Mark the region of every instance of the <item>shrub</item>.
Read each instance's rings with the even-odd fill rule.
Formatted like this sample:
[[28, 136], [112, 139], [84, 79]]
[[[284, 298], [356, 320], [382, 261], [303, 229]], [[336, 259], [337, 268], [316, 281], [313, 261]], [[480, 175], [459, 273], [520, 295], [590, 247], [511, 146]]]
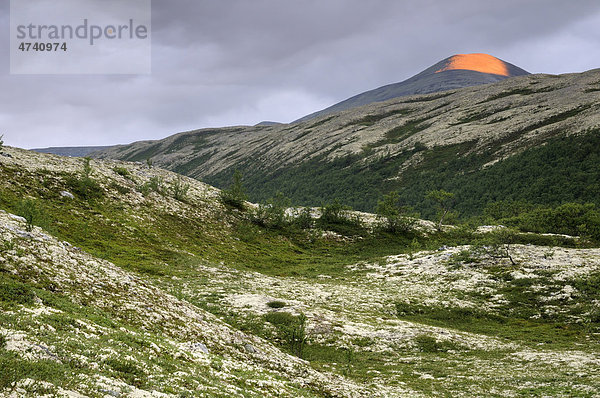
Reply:
[[350, 208], [341, 204], [337, 198], [331, 203], [329, 203], [322, 207], [320, 221], [326, 224], [342, 224], [348, 221], [348, 219], [345, 214], [346, 211], [350, 210]]
[[190, 186], [189, 184], [183, 182], [182, 178], [178, 178], [172, 182], [171, 189], [172, 189], [174, 198], [180, 201], [184, 202], [187, 198], [187, 194], [189, 190]]
[[79, 178], [72, 176], [67, 178], [66, 183], [69, 187], [71, 191], [77, 195], [82, 199], [86, 200], [100, 199], [103, 195], [103, 191], [101, 186], [94, 179], [83, 177]]
[[295, 218], [294, 217], [293, 223], [297, 226], [302, 229], [310, 229], [313, 225], [314, 220], [313, 220], [311, 212], [312, 211], [308, 208], [303, 208]]
[[321, 208], [321, 217], [317, 220], [319, 227], [337, 232], [344, 235], [352, 235], [356, 234], [359, 235], [364, 232], [365, 232], [361, 221], [359, 215], [352, 215], [349, 213], [350, 207], [342, 205], [337, 199]]
[[148, 185], [150, 189], [151, 190], [157, 193], [162, 195], [164, 192], [164, 181], [163, 177], [159, 176], [154, 176], [149, 180]]
[[426, 199], [432, 201], [436, 204], [437, 210], [437, 214], [439, 219], [437, 229], [441, 230], [442, 225], [445, 218], [451, 215], [451, 209], [454, 204], [454, 194], [443, 190], [436, 190], [430, 191], [426, 194]]
[[415, 338], [415, 341], [420, 351], [428, 353], [434, 353], [451, 351], [458, 351], [463, 349], [463, 347], [453, 342], [449, 341], [438, 341], [433, 337], [426, 335], [420, 335]]
[[293, 324], [296, 320], [295, 316], [288, 312], [270, 312], [265, 315], [265, 319], [270, 323], [274, 325], [287, 326]]
[[388, 194], [384, 195], [383, 199], [379, 201], [376, 209], [376, 213], [383, 222], [384, 229], [392, 233], [405, 232], [412, 230], [416, 222], [416, 215], [411, 212], [410, 208], [399, 205], [399, 197], [398, 192], [393, 191]]
[[146, 376], [143, 370], [136, 365], [132, 362], [128, 361], [123, 361], [119, 359], [107, 359], [104, 363], [110, 367], [117, 375], [120, 378], [127, 383], [134, 386], [139, 388], [144, 386], [146, 383]]
[[152, 191], [164, 196], [165, 191], [164, 184], [164, 179], [159, 176], [153, 176], [150, 180], [143, 184], [137, 187], [138, 191], [142, 193], [145, 197], [147, 195]]
[[4, 135], [2, 135], [4, 134], [0, 135], [0, 150], [4, 149], [3, 148], [4, 143], [3, 139]]
[[295, 316], [287, 312], [271, 312], [265, 315], [265, 319], [277, 327], [277, 336], [290, 350], [294, 354], [302, 359], [304, 347], [306, 342], [306, 317], [302, 312], [299, 316]]
[[112, 182], [109, 186], [109, 188], [111, 188], [115, 190], [120, 194], [125, 195], [131, 192], [131, 191], [128, 187], [121, 185], [116, 182]]
[[233, 175], [233, 179], [232, 183], [229, 188], [221, 191], [220, 196], [222, 202], [227, 206], [239, 209], [240, 210], [244, 210], [247, 197], [245, 190], [242, 183], [242, 175], [237, 169]]
[[4, 334], [0, 334], [0, 350], [4, 349], [6, 347], [7, 341], [6, 336]]
[[253, 221], [256, 223], [265, 227], [276, 229], [281, 229], [290, 224], [290, 220], [286, 213], [287, 208], [289, 208], [291, 204], [289, 199], [280, 192], [278, 192], [275, 197], [268, 200], [267, 204], [260, 204], [253, 216]]
[[0, 302], [4, 302], [10, 304], [31, 304], [33, 301], [35, 296], [33, 292], [30, 287], [22, 283], [9, 278], [2, 278], [0, 281]]
[[17, 206], [17, 215], [23, 217], [26, 221], [26, 230], [30, 233], [33, 229], [34, 225], [38, 225], [43, 218], [43, 212], [35, 200], [29, 198], [20, 201]]
[[274, 300], [267, 303], [267, 305], [268, 307], [276, 309], [285, 307], [286, 305], [286, 303], [282, 301], [278, 300]]
[[101, 198], [103, 195], [103, 190], [99, 183], [92, 179], [91, 176], [93, 169], [91, 165], [91, 159], [88, 157], [83, 159], [83, 168], [80, 176], [71, 176], [67, 178], [66, 183], [74, 193], [84, 200], [91, 200]]
[[115, 173], [119, 175], [127, 178], [128, 177], [131, 175], [128, 169], [124, 167], [114, 167], [113, 170]]

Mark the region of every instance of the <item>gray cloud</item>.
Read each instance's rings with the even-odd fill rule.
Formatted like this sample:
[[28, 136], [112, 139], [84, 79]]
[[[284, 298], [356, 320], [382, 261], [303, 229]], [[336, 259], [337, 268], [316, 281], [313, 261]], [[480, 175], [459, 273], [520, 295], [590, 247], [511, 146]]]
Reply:
[[[0, 75], [0, 133], [4, 133], [7, 144], [25, 147], [127, 143], [135, 140], [159, 138], [181, 131], [210, 126], [253, 124], [265, 119], [287, 122], [368, 89], [405, 79], [440, 60], [455, 53], [487, 52], [532, 72], [555, 73], [578, 72], [600, 66], [600, 4], [597, 0], [570, 2], [559, 0], [507, 0], [503, 1], [461, 0], [451, 1], [342, 0], [154, 0], [153, 5], [153, 73], [148, 76], [9, 76], [7, 60]], [[0, 1], [0, 30], [5, 33], [0, 41], [0, 51], [8, 60], [8, 0]]]

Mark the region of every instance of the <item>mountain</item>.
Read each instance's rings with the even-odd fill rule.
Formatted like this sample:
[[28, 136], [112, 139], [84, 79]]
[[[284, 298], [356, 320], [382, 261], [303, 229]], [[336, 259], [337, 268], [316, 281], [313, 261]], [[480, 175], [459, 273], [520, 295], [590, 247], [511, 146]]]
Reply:
[[75, 157], [84, 157], [94, 152], [105, 150], [111, 148], [111, 146], [89, 146], [85, 147], [58, 147], [40, 148], [32, 149], [32, 151], [43, 153], [53, 154], [62, 156]]
[[269, 121], [263, 121], [259, 123], [254, 126], [273, 126], [283, 124], [279, 122]]
[[456, 193], [456, 208], [462, 216], [480, 215], [489, 203], [501, 200], [525, 200], [541, 204], [558, 204], [569, 201], [600, 202], [600, 125], [598, 118], [600, 107], [600, 69], [582, 73], [561, 75], [524, 75], [489, 84], [424, 95], [403, 97], [359, 107], [291, 125], [264, 127], [233, 127], [185, 132], [157, 141], [144, 141], [117, 147], [97, 153], [96, 157], [140, 161], [151, 158], [156, 165], [202, 180], [218, 187], [227, 187], [235, 170], [242, 170], [250, 198], [255, 201], [265, 201], [280, 191], [296, 204], [311, 205], [331, 202], [336, 198], [356, 209], [372, 212], [382, 195], [397, 189], [403, 203], [414, 207], [425, 217], [433, 217], [433, 211], [423, 198], [429, 190], [442, 189]]
[[[0, 151], [0, 397], [121, 397], [126, 398], [229, 397], [382, 398], [456, 396], [489, 396], [491, 384], [497, 396], [593, 396], [600, 388], [600, 357], [598, 295], [600, 272], [600, 229], [594, 239], [517, 232], [499, 226], [448, 228], [439, 233], [426, 222], [414, 220], [401, 231], [390, 233], [375, 215], [317, 209], [307, 212], [273, 206], [266, 212], [247, 202], [240, 209], [226, 206], [218, 189], [166, 170], [137, 163], [69, 158], [4, 147]], [[577, 226], [577, 214], [559, 211], [559, 218]], [[600, 227], [600, 214], [595, 210], [596, 221], [586, 228]], [[268, 214], [281, 216], [279, 224], [270, 223]]]
[[445, 59], [439, 62], [416, 75], [402, 82], [387, 85], [359, 94], [325, 109], [306, 116], [295, 121], [299, 122], [308, 120], [356, 107], [410, 95], [421, 94], [426, 94], [497, 82], [511, 77], [528, 75], [527, 71], [487, 54], [475, 53], [477, 54], [458, 54]]

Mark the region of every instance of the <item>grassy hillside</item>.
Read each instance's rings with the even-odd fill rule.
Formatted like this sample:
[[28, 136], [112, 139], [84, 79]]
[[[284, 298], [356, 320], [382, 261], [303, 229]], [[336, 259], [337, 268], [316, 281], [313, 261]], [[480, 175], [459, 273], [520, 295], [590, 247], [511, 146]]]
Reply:
[[[336, 198], [356, 209], [364, 211], [374, 211], [377, 203], [385, 193], [395, 190], [399, 191], [401, 203], [414, 207], [423, 217], [432, 218], [435, 214], [435, 206], [424, 199], [428, 191], [443, 189], [456, 195], [455, 208], [462, 217], [481, 215], [486, 206], [499, 200], [528, 201], [532, 203], [553, 206], [567, 202], [594, 203], [600, 206], [600, 130], [594, 130], [582, 135], [554, 138], [545, 142], [543, 146], [533, 147], [505, 159], [494, 162], [494, 154], [500, 150], [500, 145], [489, 147], [485, 153], [472, 153], [475, 142], [429, 149], [416, 147], [393, 157], [379, 157], [367, 163], [360, 162], [360, 155], [351, 155], [327, 161], [325, 155], [295, 166], [291, 165], [273, 173], [252, 168], [252, 163], [239, 164], [241, 170], [247, 170], [243, 179], [253, 200], [263, 202], [273, 196], [279, 190], [299, 205], [306, 205], [327, 203]], [[231, 180], [231, 170], [204, 178], [206, 182], [218, 186], [227, 186]], [[418, 155], [421, 159], [417, 166], [405, 169], [398, 178], [398, 171], [407, 160]]]
[[465, 227], [438, 232], [429, 223], [421, 222], [419, 228], [393, 234], [381, 228], [372, 215], [315, 210], [307, 225], [286, 218], [282, 225], [264, 221], [249, 203], [243, 210], [224, 206], [217, 189], [164, 170], [134, 163], [75, 160], [4, 147], [0, 165], [0, 396], [118, 396], [137, 397], [304, 396], [308, 397], [501, 396], [555, 395], [592, 397], [600, 386], [597, 369], [600, 358], [600, 309], [597, 304], [600, 251], [585, 239], [518, 233], [500, 229], [485, 233]]

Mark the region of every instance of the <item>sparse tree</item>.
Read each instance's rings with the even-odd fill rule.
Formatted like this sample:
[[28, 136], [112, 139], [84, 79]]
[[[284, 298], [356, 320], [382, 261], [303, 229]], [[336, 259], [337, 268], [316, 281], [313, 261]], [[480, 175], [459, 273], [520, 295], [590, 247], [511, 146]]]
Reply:
[[3, 140], [4, 134], [0, 134], [0, 152], [3, 148], [4, 142]]
[[518, 233], [516, 230], [509, 228], [502, 227], [486, 235], [481, 245], [476, 246], [474, 250], [490, 258], [497, 259], [508, 259], [513, 266], [517, 264], [512, 255], [513, 251], [511, 246], [515, 243]]
[[403, 232], [410, 230], [416, 221], [415, 217], [409, 213], [410, 209], [399, 204], [399, 195], [397, 191], [393, 191], [383, 196], [383, 199], [378, 202], [376, 210], [377, 215], [383, 220], [384, 228], [392, 233]]
[[454, 204], [454, 194], [450, 192], [443, 190], [435, 190], [427, 193], [426, 198], [436, 203], [438, 210], [438, 217], [439, 219], [437, 229], [441, 231], [442, 224], [444, 220], [449, 213], [451, 209]]

